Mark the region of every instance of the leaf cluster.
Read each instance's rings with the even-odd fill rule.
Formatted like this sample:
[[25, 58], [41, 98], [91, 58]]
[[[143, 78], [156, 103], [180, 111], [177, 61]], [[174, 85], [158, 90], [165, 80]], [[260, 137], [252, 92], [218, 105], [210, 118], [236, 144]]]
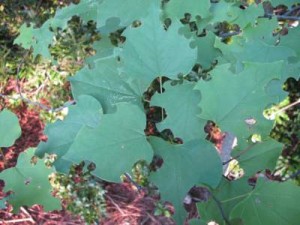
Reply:
[[[54, 17], [48, 20], [39, 28], [23, 26], [21, 33], [15, 42], [26, 48], [33, 47], [34, 55], [40, 54], [53, 60], [48, 47], [52, 42], [54, 35], [53, 31], [66, 29], [70, 18], [75, 15], [81, 18], [83, 22], [90, 22], [102, 37], [93, 44], [96, 54], [85, 61], [86, 66], [69, 79], [76, 104], [71, 106], [67, 117], [47, 126], [45, 132], [49, 141], [40, 143], [35, 154], [41, 158], [46, 154], [57, 154], [57, 159], [53, 164], [59, 172], [68, 173], [70, 166], [84, 162], [93, 162], [96, 166], [91, 175], [112, 182], [120, 182], [123, 173], [131, 173], [133, 165], [140, 161], [153, 166], [153, 159], [158, 156], [161, 160], [150, 173], [148, 178], [159, 190], [162, 200], [171, 201], [175, 208], [174, 217], [178, 224], [184, 224], [187, 214], [182, 204], [192, 187], [201, 186], [206, 188], [210, 198], [196, 200], [202, 224], [213, 220], [221, 224], [297, 224], [299, 211], [296, 201], [299, 196], [299, 188], [290, 181], [278, 182], [264, 170], [274, 170], [283, 145], [269, 136], [275, 122], [264, 118], [263, 111], [272, 104], [277, 104], [286, 97], [280, 86], [289, 77], [293, 77], [295, 82], [298, 78], [300, 63], [300, 52], [297, 43], [300, 28], [291, 26], [291, 18], [284, 19], [278, 11], [280, 0], [263, 3], [251, 1], [242, 4], [237, 1], [181, 1], [177, 0], [144, 2], [133, 0], [115, 1], [98, 1], [82, 0], [78, 5], [73, 4], [57, 11]], [[224, 170], [224, 154], [235, 159], [243, 170], [244, 177], [230, 182]], [[218, 126], [221, 135], [219, 152], [208, 140], [204, 128], [209, 120]], [[238, 143], [225, 148], [222, 142], [228, 133], [236, 137]], [[285, 13], [295, 13], [296, 5], [287, 4]], [[248, 181], [254, 178], [251, 186]], [[289, 32], [277, 32], [285, 29]], [[272, 4], [268, 9], [265, 4]]]

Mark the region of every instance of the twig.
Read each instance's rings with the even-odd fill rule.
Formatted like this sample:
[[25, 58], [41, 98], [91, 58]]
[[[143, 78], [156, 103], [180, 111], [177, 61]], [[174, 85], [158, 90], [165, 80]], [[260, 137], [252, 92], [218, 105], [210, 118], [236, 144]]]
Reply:
[[124, 173], [124, 174], [126, 177], [137, 189], [139, 192], [142, 188], [142, 186], [141, 186], [133, 180], [129, 174], [128, 173]]
[[[152, 215], [147, 212], [148, 213], [146, 213], [148, 217], [146, 218], [150, 218], [152, 221], [153, 222], [154, 222], [154, 225], [155, 224], [159, 224], [157, 225], [162, 224], [157, 220], [152, 216]], [[152, 223], [151, 223], [152, 225], [153, 223]]]
[[233, 157], [229, 160], [225, 162], [223, 162], [223, 165], [225, 165], [229, 163], [233, 160], [236, 160], [237, 159], [242, 155], [248, 151], [258, 143], [253, 143], [253, 144], [249, 146], [244, 150], [240, 152], [235, 156]]
[[123, 216], [127, 215], [123, 212], [123, 210], [117, 205], [119, 204], [116, 204], [112, 198], [108, 195], [106, 195], [106, 196], [117, 209], [121, 214]]
[[266, 15], [262, 17], [269, 18], [276, 17], [278, 19], [283, 19], [287, 20], [300, 21], [300, 17], [294, 16], [279, 15], [275, 15], [271, 13], [266, 13], [268, 14], [264, 14]]
[[274, 113], [274, 116], [284, 111], [285, 111], [290, 108], [300, 103], [300, 97], [298, 100], [280, 109]]
[[[32, 222], [32, 219], [30, 218], [25, 218], [23, 219], [17, 219], [2, 221], [0, 221], [0, 224], [15, 223], [21, 223], [29, 221]], [[35, 222], [32, 223], [35, 224]]]
[[0, 94], [0, 97], [14, 100], [16, 101], [21, 100], [31, 105], [37, 106], [38, 107], [50, 113], [62, 111], [63, 109], [68, 107], [76, 103], [77, 102], [73, 100], [71, 101], [66, 102], [60, 107], [56, 108], [52, 108], [38, 102], [35, 102], [28, 99], [19, 94], [21, 96], [17, 98], [11, 96]]
[[231, 37], [237, 35], [241, 33], [241, 31], [232, 31], [234, 32], [222, 33], [218, 35], [218, 36], [222, 38], [226, 38]]
[[28, 216], [28, 219], [30, 219], [32, 223], [36, 224], [35, 223], [35, 222], [31, 215], [29, 213], [24, 207], [20, 207], [20, 209], [24, 214]]
[[296, 177], [300, 176], [300, 170], [298, 170], [298, 171], [289, 176], [288, 178], [284, 179], [284, 181], [285, 181], [296, 178]]
[[298, 6], [293, 8], [289, 11], [288, 11], [284, 14], [282, 15], [287, 16], [288, 16], [292, 14], [294, 12], [298, 10], [300, 10], [300, 6]]

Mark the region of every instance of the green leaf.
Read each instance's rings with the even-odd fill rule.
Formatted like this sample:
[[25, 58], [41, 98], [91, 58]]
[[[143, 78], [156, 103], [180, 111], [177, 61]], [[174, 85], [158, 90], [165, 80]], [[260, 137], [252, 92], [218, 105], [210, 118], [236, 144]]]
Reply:
[[260, 16], [263, 16], [264, 14], [264, 10], [262, 4], [257, 5], [255, 4], [250, 4], [246, 9], [242, 10], [238, 7], [234, 7], [233, 10], [238, 11], [237, 13], [238, 17], [231, 22], [237, 24], [243, 29], [246, 25], [250, 24], [254, 25], [256, 23], [256, 19]]
[[253, 27], [253, 25], [249, 25], [243, 29], [243, 35], [246, 39], [251, 40], [258, 40], [263, 42], [273, 47], [276, 43], [277, 37], [273, 35], [274, 30], [275, 30], [279, 27], [278, 22], [276, 18], [270, 19], [263, 18], [259, 18], [258, 17], [257, 22]]
[[107, 181], [120, 182], [120, 176], [126, 172], [130, 172], [134, 163], [140, 160], [145, 160], [148, 162], [152, 161], [153, 152], [151, 147], [147, 141], [144, 132], [146, 121], [144, 112], [138, 107], [132, 104], [120, 103], [117, 106], [117, 111], [112, 114], [104, 114], [101, 121], [100, 125], [93, 127], [83, 127], [79, 132], [68, 152], [62, 158], [75, 163], [79, 163], [83, 160], [93, 161], [96, 165], [95, 171], [93, 171], [94, 175], [98, 176]]
[[90, 57], [89, 57], [85, 60], [89, 66], [90, 68], [94, 68], [98, 61], [102, 61], [109, 60], [109, 58], [114, 58], [115, 52], [115, 45], [114, 47], [109, 37], [107, 36], [101, 36], [101, 39], [98, 41], [94, 42], [93, 47], [94, 50], [96, 50], [96, 54], [94, 56]]
[[0, 125], [1, 123], [0, 130], [0, 147], [8, 147], [14, 144], [15, 140], [21, 135], [21, 130], [17, 116], [8, 110], [4, 109], [4, 110], [0, 112]]
[[285, 5], [289, 7], [296, 3], [296, 1], [290, 0], [271, 0], [272, 6], [275, 7], [279, 5]]
[[[269, 95], [265, 89], [269, 82], [281, 78], [283, 63], [281, 62], [260, 64], [262, 63], [245, 63], [243, 72], [237, 75], [233, 74], [229, 69], [229, 65], [219, 65], [211, 72], [212, 76], [212, 80], [207, 82], [200, 81], [195, 88], [201, 91], [202, 97], [200, 104], [202, 111], [199, 117], [204, 120], [214, 120], [223, 131], [229, 131], [238, 137], [238, 143], [241, 148], [244, 148], [248, 138], [252, 134], [257, 133], [261, 135], [263, 139], [268, 135], [274, 123], [265, 119], [263, 115], [263, 111], [270, 103], [274, 103], [278, 101], [277, 95]], [[247, 124], [247, 119], [254, 119], [255, 124], [251, 125]]]
[[178, 21], [173, 21], [171, 27], [166, 31], [164, 30], [163, 25], [160, 21], [160, 10], [158, 7], [152, 6], [148, 16], [141, 20], [141, 26], [137, 27], [128, 27], [123, 34], [126, 38], [126, 41], [121, 55], [124, 63], [124, 72], [132, 77], [143, 81], [148, 86], [157, 76], [166, 76], [170, 78], [176, 78], [179, 73], [187, 74], [192, 68], [196, 61], [196, 49], [192, 49], [189, 47], [190, 43], [186, 38], [178, 34], [178, 30], [181, 25]]
[[[259, 171], [263, 171], [266, 169], [268, 169], [272, 171], [275, 169], [278, 159], [281, 154], [284, 145], [274, 140], [269, 138], [269, 139], [256, 143], [253, 147], [249, 147], [248, 151], [245, 149], [246, 152], [240, 156], [237, 160], [239, 161], [239, 165], [243, 168], [246, 177], [251, 177], [251, 176], [255, 175], [255, 173]], [[240, 151], [236, 151], [231, 155], [235, 158], [235, 155], [239, 155]]]
[[272, 26], [277, 24], [273, 21], [265, 22], [265, 19], [259, 19], [256, 25], [250, 25], [246, 27], [244, 31], [241, 35], [232, 37], [232, 41], [228, 44], [223, 43], [220, 39], [216, 39], [215, 47], [221, 49], [224, 58], [218, 58], [222, 61], [226, 60], [232, 63], [234, 71], [239, 71], [242, 63], [247, 62], [251, 62], [268, 63], [282, 60], [286, 61], [291, 57], [297, 56], [295, 52], [292, 48], [285, 46], [276, 46], [276, 39], [272, 35], [272, 30], [276, 28]]
[[31, 164], [31, 159], [34, 154], [34, 149], [32, 148], [20, 154], [16, 166], [5, 170], [0, 173], [0, 179], [3, 179], [5, 182], [5, 191], [11, 190], [14, 192], [13, 196], [8, 198], [8, 202], [14, 206], [14, 212], [18, 211], [20, 206], [26, 205], [27, 206], [31, 206], [35, 204], [39, 204], [43, 205], [45, 210], [49, 211], [51, 210], [60, 209], [61, 207], [60, 201], [51, 195], [51, 186], [49, 182], [48, 177], [51, 173], [55, 172], [54, 169], [50, 169], [45, 166], [43, 160], [39, 160], [35, 165]]
[[152, 97], [151, 102], [151, 106], [158, 106], [163, 107], [166, 111], [167, 116], [162, 122], [157, 124], [157, 128], [161, 131], [164, 129], [171, 129], [174, 135], [183, 139], [183, 142], [202, 137], [203, 130], [206, 120], [201, 120], [198, 116], [201, 111], [198, 105], [201, 99], [201, 95], [199, 90], [194, 90], [194, 84], [186, 82], [180, 85], [173, 86], [168, 82], [164, 84], [165, 92], [161, 94], [157, 93]]
[[212, 32], [208, 32], [208, 34], [206, 36], [202, 37], [198, 37], [195, 35], [193, 36], [194, 40], [191, 44], [191, 47], [197, 47], [198, 55], [197, 59], [197, 63], [201, 64], [201, 66], [205, 69], [209, 68], [216, 59], [217, 57], [221, 55], [221, 51], [220, 53], [219, 49], [215, 48], [214, 45], [216, 37]]
[[246, 9], [242, 10], [239, 6], [241, 5], [239, 4], [232, 3], [221, 1], [218, 3], [212, 4], [211, 10], [212, 14], [211, 18], [210, 23], [214, 23], [226, 21], [232, 24], [238, 24], [242, 29], [247, 26], [246, 25], [250, 24], [254, 25], [257, 18], [264, 15], [264, 11], [262, 5], [263, 4], [256, 5], [258, 4], [253, 4], [249, 5]]
[[165, 8], [167, 16], [167, 17], [172, 19], [175, 18], [179, 20], [180, 19], [184, 18], [185, 13], [188, 13], [192, 15], [192, 20], [193, 20], [197, 19], [194, 17], [199, 16], [202, 18], [205, 18], [209, 16], [210, 12], [209, 13], [210, 4], [211, 6], [210, 0], [195, 1], [191, 0], [187, 0], [183, 1], [179, 0], [172, 0], [167, 3]]
[[94, 127], [99, 125], [102, 113], [102, 109], [100, 103], [94, 98], [90, 96], [84, 95], [78, 97], [75, 105], [69, 107], [69, 112], [67, 117], [62, 121], [59, 120], [52, 124], [48, 124], [45, 129], [45, 133], [48, 137], [47, 142], [40, 142], [37, 149], [35, 154], [40, 157], [43, 157], [45, 153], [51, 154], [55, 153], [59, 158], [67, 152], [69, 148], [77, 137], [78, 133], [83, 126]]
[[[124, 78], [119, 75], [117, 60], [113, 57], [109, 57], [102, 60], [95, 61], [95, 66], [92, 70], [86, 67], [80, 70], [74, 77], [70, 78], [72, 88], [72, 92], [75, 99], [76, 99], [81, 95], [90, 95], [97, 99], [102, 105], [104, 112], [113, 112], [115, 109], [115, 105], [120, 102], [128, 102], [136, 104], [141, 106], [141, 101], [142, 97], [141, 93], [137, 93], [137, 91], [127, 83], [125, 77]], [[144, 92], [145, 90], [141, 91]]]
[[[127, 26], [133, 22], [133, 21], [145, 16], [149, 7], [152, 3], [151, 1], [127, 0], [120, 1], [116, 0], [81, 0], [79, 4], [72, 4], [69, 6], [57, 10], [55, 16], [44, 23], [42, 27], [35, 29], [31, 28], [27, 28], [25, 24], [21, 27], [21, 32], [15, 43], [20, 44], [25, 48], [30, 48], [32, 45], [34, 49], [34, 56], [40, 54], [45, 57], [50, 58], [50, 55], [48, 47], [52, 42], [54, 33], [49, 30], [50, 26], [54, 30], [58, 28], [65, 29], [67, 26], [67, 22], [74, 16], [79, 16], [85, 23], [93, 19], [97, 24], [97, 28], [101, 30], [101, 32], [107, 34], [121, 27]], [[128, 13], [128, 8], [130, 8], [130, 13]]]
[[300, 60], [300, 52], [299, 41], [300, 31], [299, 27], [297, 28], [289, 29], [288, 33], [286, 36], [282, 36], [282, 37], [280, 40], [279, 46], [282, 46], [287, 47], [291, 49], [295, 52], [295, 56], [294, 60], [299, 62]]
[[291, 181], [285, 182], [283, 183], [271, 181], [266, 179], [260, 178], [257, 183], [255, 188], [248, 195], [245, 199], [234, 207], [230, 215], [230, 218], [241, 218], [244, 225], [251, 225], [255, 224], [260, 225], [270, 224], [279, 225], [295, 225], [299, 223], [299, 217], [300, 211], [299, 207], [300, 192], [300, 188]]
[[[120, 1], [118, 0], [81, 0], [78, 5], [73, 4], [70, 6], [57, 11], [56, 15], [52, 23], [52, 26], [57, 27], [65, 28], [67, 24], [66, 23], [71, 17], [75, 15], [79, 16], [86, 22], [93, 20], [97, 23], [97, 28], [100, 28], [101, 34], [105, 30], [106, 34], [115, 30], [121, 27], [127, 26], [135, 20], [139, 19], [147, 15], [147, 10], [152, 3], [151, 1], [127, 0]], [[130, 9], [130, 13], [128, 13], [128, 9]]]
[[226, 21], [231, 22], [237, 18], [238, 16], [239, 11], [232, 9], [236, 7], [234, 3], [224, 2], [226, 1], [220, 1], [220, 2], [212, 4], [210, 10], [212, 15], [209, 22], [212, 23], [214, 23]]
[[[248, 185], [248, 180], [243, 178], [235, 181], [228, 181], [227, 179], [223, 178], [221, 182], [217, 188], [212, 190], [211, 193], [213, 197], [210, 197], [207, 202], [203, 202], [197, 203], [198, 212], [201, 216], [201, 219], [207, 223], [211, 221], [215, 221], [220, 225], [226, 225], [223, 217], [229, 220], [229, 215], [232, 209], [240, 202], [247, 197], [247, 194], [252, 191], [252, 187]], [[220, 206], [222, 208], [223, 212], [223, 216], [220, 210]]]
[[188, 224], [191, 225], [206, 225], [208, 224], [203, 221], [204, 220], [197, 219], [192, 219], [188, 221]]
[[160, 192], [163, 199], [171, 202], [175, 208], [175, 219], [178, 224], [182, 224], [187, 214], [183, 206], [183, 200], [190, 188], [198, 184], [204, 184], [215, 188], [221, 180], [222, 172], [222, 164], [219, 156], [217, 152], [214, 148], [211, 143], [198, 139], [192, 141], [186, 142], [182, 145], [173, 145], [158, 138], [151, 138], [150, 142], [154, 149], [154, 153], [162, 157], [164, 162], [161, 168], [150, 175], [150, 180], [154, 182], [154, 184], [158, 186]]
[[[138, 20], [144, 17], [148, 14], [148, 10], [151, 6], [155, 4], [158, 8], [159, 6], [160, 1], [156, 0], [152, 1], [128, 0], [121, 0], [123, 1], [115, 0], [104, 0], [102, 4], [99, 7], [99, 14], [97, 19], [97, 23], [99, 23], [99, 27], [104, 25], [104, 21], [105, 22], [109, 19], [114, 18], [118, 18], [119, 20], [119, 26], [124, 27], [122, 26], [127, 26], [133, 22], [134, 20]], [[130, 10], [129, 12], [127, 11]]]
[[34, 28], [32, 23], [29, 28], [27, 25], [23, 24], [20, 29], [20, 35], [15, 39], [14, 44], [18, 44], [22, 46], [23, 48], [30, 49], [32, 45], [33, 49], [33, 53], [34, 57], [38, 55], [39, 54], [43, 56], [43, 57], [50, 58], [50, 55], [48, 47], [52, 42], [53, 38], [53, 34], [49, 29], [49, 22], [47, 22], [42, 26], [46, 27], [44, 29]]

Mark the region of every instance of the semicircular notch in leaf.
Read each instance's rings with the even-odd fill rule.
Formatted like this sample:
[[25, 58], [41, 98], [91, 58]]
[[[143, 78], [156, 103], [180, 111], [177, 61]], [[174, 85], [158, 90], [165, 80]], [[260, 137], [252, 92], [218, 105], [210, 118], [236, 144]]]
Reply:
[[163, 24], [160, 20], [160, 8], [153, 5], [152, 6], [147, 17], [141, 20], [141, 26], [136, 28], [132, 27], [128, 27], [123, 34], [126, 38], [123, 51], [121, 55], [124, 63], [124, 72], [131, 76], [145, 81], [149, 85], [157, 76], [166, 76], [170, 78], [176, 78], [179, 73], [187, 74], [195, 64], [197, 56], [197, 49], [190, 49], [190, 41], [178, 34], [178, 30], [181, 26], [180, 23], [174, 20], [167, 31], [163, 28]]
[[8, 147], [14, 144], [15, 140], [21, 135], [21, 130], [17, 116], [13, 113], [8, 110], [4, 109], [4, 110], [0, 112], [0, 147]]
[[195, 185], [202, 184], [208, 185], [215, 188], [220, 182], [222, 175], [222, 163], [216, 150], [210, 142], [198, 139], [187, 142], [182, 145], [173, 145], [159, 138], [151, 138], [150, 142], [154, 149], [154, 153], [162, 157], [163, 161], [164, 161], [162, 167], [150, 175], [150, 179], [154, 184], [158, 186], [160, 192], [163, 199], [171, 202], [175, 208], [175, 217], [177, 224], [182, 224], [186, 216], [186, 212], [183, 206], [183, 200], [190, 188], [191, 188]]
[[84, 127], [81, 129], [69, 150], [62, 158], [79, 164], [82, 160], [92, 161], [96, 164], [96, 168], [93, 174], [105, 180], [115, 182], [120, 182], [120, 176], [126, 172], [130, 172], [134, 163], [140, 160], [152, 161], [153, 151], [145, 136], [144, 131], [146, 122], [146, 118], [144, 113], [138, 106], [127, 103], [119, 103], [117, 106], [117, 111], [112, 114], [104, 114], [99, 126], [91, 128], [92, 127]]

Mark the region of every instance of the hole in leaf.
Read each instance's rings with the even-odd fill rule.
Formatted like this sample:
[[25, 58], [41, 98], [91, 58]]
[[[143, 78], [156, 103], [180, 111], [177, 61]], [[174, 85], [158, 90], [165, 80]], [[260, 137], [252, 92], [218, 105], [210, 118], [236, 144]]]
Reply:
[[152, 160], [152, 161], [149, 166], [151, 172], [152, 171], [156, 171], [163, 165], [164, 161], [162, 157], [158, 155], [154, 155], [153, 159]]
[[135, 28], [140, 27], [142, 24], [140, 20], [135, 20], [134, 22], [133, 20], [132, 27]]

